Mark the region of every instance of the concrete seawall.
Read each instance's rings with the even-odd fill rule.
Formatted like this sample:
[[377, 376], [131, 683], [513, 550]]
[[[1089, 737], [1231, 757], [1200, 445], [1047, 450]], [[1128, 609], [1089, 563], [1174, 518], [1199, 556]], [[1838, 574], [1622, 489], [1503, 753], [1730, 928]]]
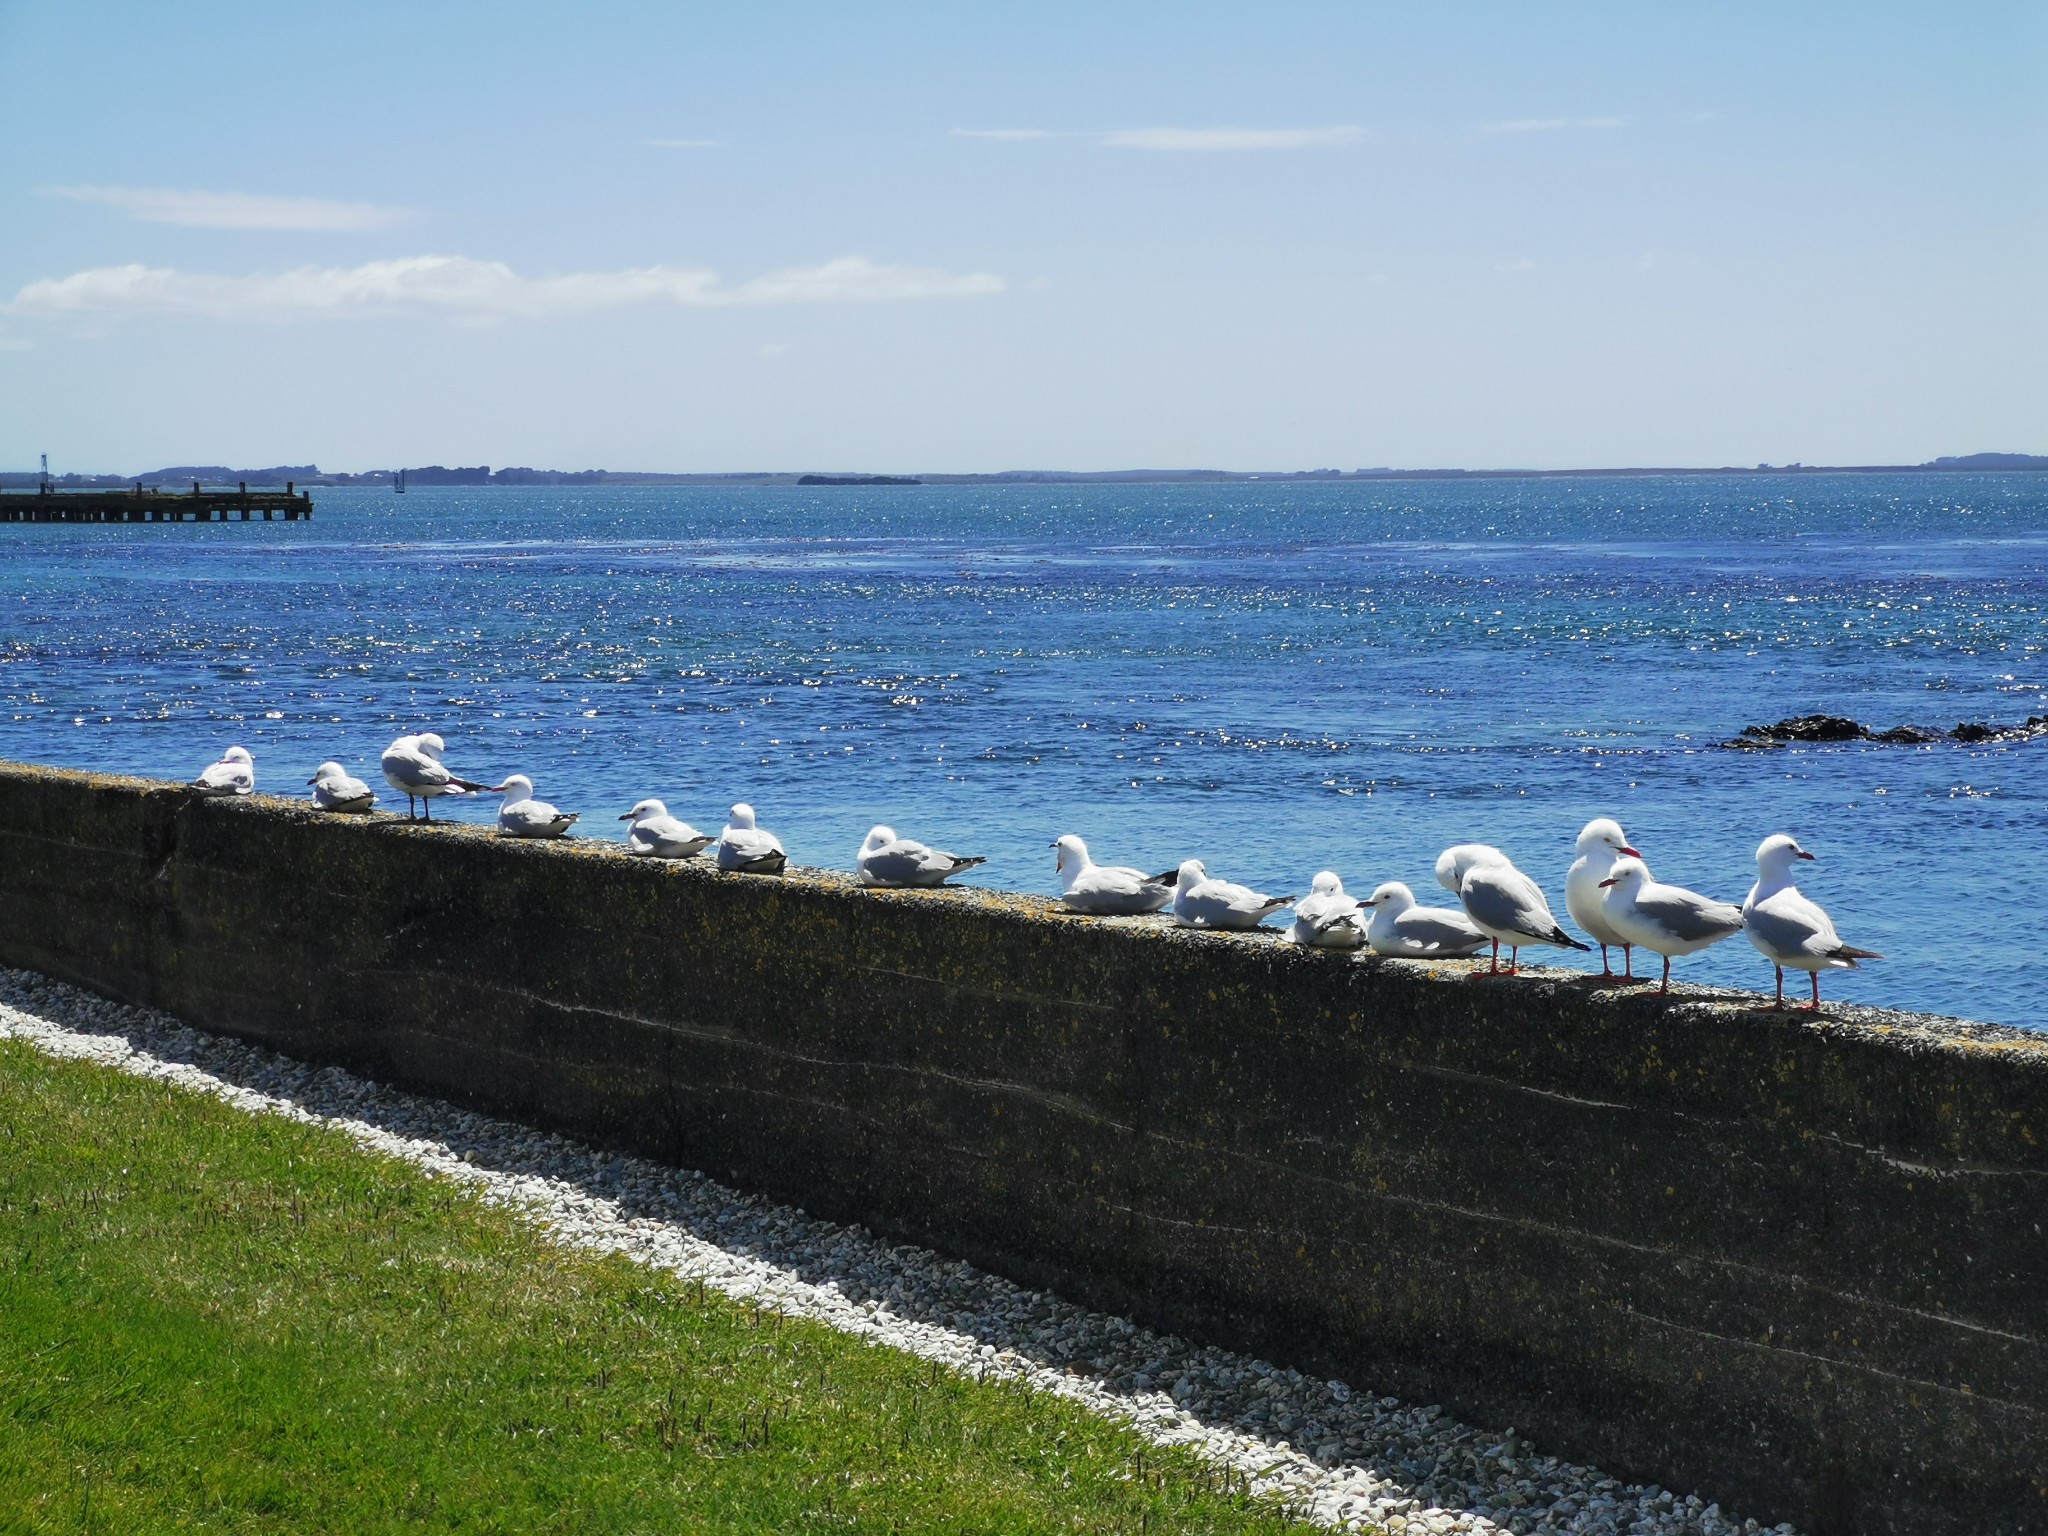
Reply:
[[2048, 1036], [1863, 1009], [1834, 1009], [1819, 1023], [1737, 1002], [1610, 992], [1563, 975], [1470, 982], [1465, 969], [1303, 953], [1275, 940], [1078, 919], [1039, 899], [972, 891], [874, 894], [824, 872], [773, 880], [629, 860], [615, 844], [511, 844], [474, 829], [326, 817], [283, 801], [202, 802], [168, 785], [0, 765], [0, 958], [222, 1031], [677, 1163], [1180, 1332], [1428, 1400], [1616, 1472], [1707, 1492], [1742, 1512], [1831, 1535], [2048, 1532]]

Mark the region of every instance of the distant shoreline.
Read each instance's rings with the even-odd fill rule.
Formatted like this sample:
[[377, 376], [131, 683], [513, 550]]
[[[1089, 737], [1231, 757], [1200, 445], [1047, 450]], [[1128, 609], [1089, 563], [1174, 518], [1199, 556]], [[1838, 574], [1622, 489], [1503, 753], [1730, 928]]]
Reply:
[[[2048, 455], [1982, 453], [1911, 464], [1857, 465], [1651, 466], [1559, 469], [1391, 469], [1263, 471], [1142, 469], [1098, 471], [1022, 470], [975, 474], [808, 471], [701, 472], [559, 471], [513, 468], [423, 466], [404, 468], [408, 491], [435, 487], [802, 486], [972, 486], [1110, 484], [1351, 483], [1474, 480], [1807, 476], [1857, 474], [1963, 474], [2048, 471]], [[398, 470], [324, 474], [315, 465], [275, 466], [263, 469], [184, 465], [132, 475], [76, 474], [50, 477], [53, 485], [68, 488], [107, 488], [188, 483], [270, 485], [291, 482], [308, 487], [390, 486]], [[0, 472], [0, 488], [34, 488], [42, 478], [34, 472]]]

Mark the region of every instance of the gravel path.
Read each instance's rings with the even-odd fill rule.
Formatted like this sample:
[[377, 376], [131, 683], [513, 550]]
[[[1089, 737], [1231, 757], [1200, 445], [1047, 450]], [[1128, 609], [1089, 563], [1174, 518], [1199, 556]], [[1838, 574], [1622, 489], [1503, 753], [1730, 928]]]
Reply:
[[621, 1156], [192, 1029], [161, 1013], [119, 1005], [28, 972], [0, 970], [0, 1037], [210, 1094], [237, 1108], [337, 1127], [362, 1146], [475, 1188], [487, 1200], [541, 1223], [561, 1242], [663, 1268], [725, 1293], [928, 1358], [977, 1377], [1023, 1381], [1129, 1425], [1155, 1444], [1186, 1447], [1286, 1500], [1304, 1519], [1326, 1527], [1436, 1533], [1542, 1532], [1592, 1536], [1716, 1536], [1794, 1529], [1738, 1520], [1699, 1498], [1624, 1483], [1538, 1453], [1514, 1436], [1465, 1426], [1443, 1412], [1156, 1333], [1008, 1282], [967, 1265], [744, 1195], [696, 1174]]

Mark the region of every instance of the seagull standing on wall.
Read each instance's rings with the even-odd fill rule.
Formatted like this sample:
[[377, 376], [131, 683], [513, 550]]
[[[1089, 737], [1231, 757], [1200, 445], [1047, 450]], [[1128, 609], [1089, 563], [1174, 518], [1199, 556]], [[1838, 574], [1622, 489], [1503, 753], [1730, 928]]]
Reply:
[[736, 803], [731, 807], [728, 823], [717, 842], [716, 859], [718, 868], [724, 871], [774, 875], [783, 873], [787, 865], [786, 851], [773, 833], [759, 827], [754, 809], [747, 803]]
[[1608, 952], [1611, 945], [1624, 948], [1624, 979], [1632, 979], [1632, 944], [1607, 918], [1604, 886], [1619, 857], [1640, 857], [1617, 822], [1604, 817], [1590, 821], [1577, 837], [1576, 858], [1568, 871], [1565, 890], [1566, 908], [1578, 926], [1600, 944], [1604, 977], [1612, 975]]
[[649, 798], [640, 802], [618, 819], [632, 823], [628, 831], [627, 848], [629, 855], [669, 860], [687, 859], [700, 852], [715, 840], [712, 836], [700, 833], [693, 827], [670, 814], [662, 800]]
[[382, 773], [392, 787], [408, 797], [408, 816], [417, 816], [415, 801], [424, 803], [426, 820], [431, 822], [431, 800], [436, 797], [466, 793], [496, 793], [496, 788], [456, 777], [440, 760], [446, 744], [437, 734], [423, 733], [398, 737], [385, 751], [381, 760]]
[[914, 840], [899, 838], [893, 828], [876, 824], [864, 840], [857, 855], [856, 868], [861, 885], [882, 888], [934, 888], [961, 871], [986, 863], [985, 856], [963, 857], [932, 848]]
[[249, 752], [239, 745], [229, 746], [218, 761], [206, 767], [188, 786], [202, 797], [244, 796], [252, 793], [254, 786], [253, 760]]
[[1603, 916], [1627, 943], [1644, 947], [1663, 957], [1663, 977], [1659, 992], [1668, 993], [1671, 958], [1706, 949], [1744, 930], [1745, 921], [1742, 909], [1676, 886], [1656, 882], [1641, 859], [1632, 857], [1616, 861], [1609, 876], [1600, 883], [1605, 895]]
[[1056, 851], [1056, 870], [1062, 882], [1064, 904], [1072, 911], [1087, 915], [1139, 915], [1157, 912], [1172, 900], [1178, 872], [1148, 875], [1133, 867], [1094, 864], [1082, 837], [1066, 833], [1051, 845]]
[[1449, 850], [1438, 861], [1439, 880], [1445, 878], [1445, 860], [1462, 853], [1463, 872], [1456, 889], [1468, 917], [1494, 944], [1488, 974], [1504, 974], [1498, 964], [1498, 949], [1503, 942], [1510, 946], [1510, 964], [1505, 974], [1517, 972], [1519, 947], [1536, 944], [1585, 951], [1592, 947], [1569, 937], [1555, 919], [1539, 886], [1498, 850], [1477, 844]]
[[312, 787], [314, 804], [320, 809], [343, 814], [367, 814], [375, 803], [375, 794], [365, 782], [348, 774], [339, 762], [329, 761], [321, 763], [308, 783]]
[[1842, 943], [1828, 914], [1799, 891], [1792, 875], [1797, 861], [1815, 861], [1792, 837], [1780, 833], [1765, 839], [1755, 854], [1760, 877], [1742, 907], [1743, 927], [1755, 948], [1774, 963], [1777, 981], [1775, 1007], [1784, 1008], [1784, 969], [1806, 969], [1812, 976], [1811, 1012], [1820, 1010], [1818, 975], [1823, 969], [1856, 968], [1860, 960], [1884, 958], [1881, 954]]

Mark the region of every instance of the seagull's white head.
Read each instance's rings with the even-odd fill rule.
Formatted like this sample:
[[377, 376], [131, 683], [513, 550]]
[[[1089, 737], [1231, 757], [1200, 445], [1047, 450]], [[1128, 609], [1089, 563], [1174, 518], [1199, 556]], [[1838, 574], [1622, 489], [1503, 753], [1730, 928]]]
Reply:
[[412, 738], [414, 748], [425, 755], [438, 760], [445, 750], [445, 741], [435, 733], [425, 733]]
[[1086, 868], [1089, 862], [1088, 848], [1082, 838], [1073, 834], [1064, 834], [1051, 845], [1056, 851], [1056, 872], [1065, 873], [1071, 869], [1076, 872]]
[[243, 765], [252, 765], [251, 755], [246, 748], [238, 745], [232, 745], [222, 755], [222, 761], [236, 763]]
[[1415, 898], [1410, 888], [1404, 882], [1385, 882], [1378, 886], [1364, 905], [1377, 909], [1383, 908], [1389, 912], [1398, 913], [1415, 905]]
[[1756, 861], [1760, 872], [1766, 876], [1783, 876], [1789, 873], [1792, 865], [1798, 861], [1814, 861], [1814, 856], [1803, 849], [1794, 838], [1785, 834], [1774, 834], [1763, 841], [1756, 851]]
[[308, 783], [317, 783], [323, 780], [345, 777], [347, 772], [339, 762], [330, 760], [322, 763], [316, 769], [313, 777]]
[[1343, 891], [1341, 879], [1334, 871], [1325, 870], [1317, 873], [1312, 879], [1312, 893], [1320, 895], [1341, 895]]
[[1455, 893], [1459, 891], [1464, 877], [1471, 868], [1480, 863], [1490, 861], [1507, 862], [1506, 855], [1490, 845], [1476, 844], [1460, 844], [1446, 849], [1437, 859], [1434, 871], [1440, 885]]
[[1601, 889], [1614, 889], [1622, 891], [1634, 891], [1650, 876], [1646, 866], [1639, 858], [1626, 857], [1616, 861], [1608, 877], [1600, 882]]
[[532, 799], [534, 786], [528, 775], [515, 774], [507, 777], [498, 789], [506, 795], [508, 804]]
[[1596, 818], [1586, 825], [1577, 838], [1576, 851], [1582, 856], [1592, 856], [1604, 851], [1640, 858], [1639, 852], [1632, 847], [1618, 822], [1608, 818]]
[[622, 821], [644, 821], [651, 816], [666, 816], [669, 809], [658, 800], [643, 800], [618, 819]]
[[1208, 878], [1204, 862], [1199, 859], [1187, 859], [1179, 866], [1176, 884], [1177, 892], [1186, 893]]
[[752, 830], [756, 828], [756, 814], [754, 808], [749, 804], [743, 802], [732, 805], [729, 814], [729, 827], [738, 830]]
[[895, 831], [888, 826], [878, 824], [871, 829], [863, 843], [861, 853], [871, 854], [897, 840]]

